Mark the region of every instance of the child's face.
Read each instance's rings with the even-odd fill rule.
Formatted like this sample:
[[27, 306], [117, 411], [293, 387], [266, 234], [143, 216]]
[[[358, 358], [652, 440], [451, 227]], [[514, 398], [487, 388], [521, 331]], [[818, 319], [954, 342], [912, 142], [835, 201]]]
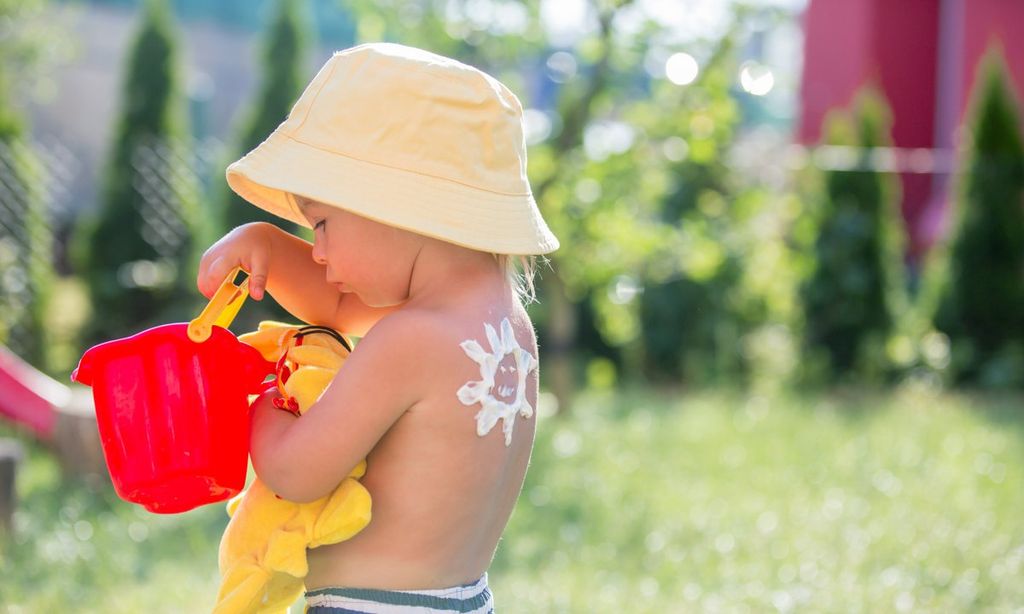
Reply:
[[407, 300], [412, 263], [418, 250], [416, 236], [405, 231], [361, 217], [338, 208], [297, 197], [300, 208], [314, 229], [312, 259], [325, 267], [326, 280], [344, 293], [355, 293], [368, 306], [383, 307], [398, 304]]

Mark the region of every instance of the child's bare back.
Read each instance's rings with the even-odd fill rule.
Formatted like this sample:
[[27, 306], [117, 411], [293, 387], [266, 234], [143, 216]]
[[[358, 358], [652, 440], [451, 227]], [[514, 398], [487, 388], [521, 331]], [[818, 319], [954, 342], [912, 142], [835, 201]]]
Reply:
[[[373, 497], [374, 517], [369, 527], [349, 541], [308, 550], [309, 570], [306, 583], [309, 590], [327, 586], [367, 586], [395, 589], [414, 589], [465, 584], [479, 578], [487, 569], [522, 486], [535, 433], [535, 418], [516, 417], [510, 446], [506, 446], [500, 422], [484, 437], [478, 436], [476, 415], [481, 406], [464, 406], [455, 394], [465, 383], [481, 379], [480, 366], [468, 357], [459, 344], [473, 338], [490, 351], [483, 324], [488, 321], [499, 333], [501, 320], [508, 317], [518, 343], [531, 354], [537, 355], [533, 329], [521, 308], [484, 313], [480, 310], [464, 308], [455, 313], [422, 314], [423, 322], [441, 332], [435, 351], [421, 361], [427, 385], [422, 400], [406, 411], [368, 456], [368, 470], [362, 481]], [[516, 382], [512, 357], [506, 357], [496, 378], [493, 395], [513, 395]], [[525, 393], [531, 406], [536, 407], [537, 370], [528, 375]]]

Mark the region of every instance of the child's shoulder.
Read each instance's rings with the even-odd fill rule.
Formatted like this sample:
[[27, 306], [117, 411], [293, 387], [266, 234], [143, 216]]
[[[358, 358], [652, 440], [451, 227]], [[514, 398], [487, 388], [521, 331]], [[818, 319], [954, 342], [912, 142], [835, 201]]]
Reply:
[[450, 357], [466, 357], [460, 345], [468, 340], [490, 341], [491, 336], [500, 339], [502, 335], [512, 335], [522, 347], [531, 350], [535, 349], [536, 343], [533, 326], [524, 308], [520, 304], [508, 305], [493, 305], [487, 308], [469, 306], [448, 309], [426, 308], [407, 308], [399, 309], [380, 320], [361, 341], [360, 345], [387, 348], [406, 357], [418, 359], [426, 358], [435, 361]]
[[[525, 309], [510, 309], [399, 309], [378, 322], [358, 344], [349, 361], [359, 363], [359, 369], [349, 374], [351, 381], [370, 386], [391, 397], [390, 406], [403, 408], [402, 413], [457, 421], [462, 412], [451, 412], [452, 408], [483, 403], [483, 399], [496, 399], [507, 404], [522, 402], [524, 393], [535, 404], [538, 366], [536, 337]], [[479, 435], [481, 427], [479, 415], [476, 428], [470, 430]], [[484, 419], [498, 416], [485, 413]]]

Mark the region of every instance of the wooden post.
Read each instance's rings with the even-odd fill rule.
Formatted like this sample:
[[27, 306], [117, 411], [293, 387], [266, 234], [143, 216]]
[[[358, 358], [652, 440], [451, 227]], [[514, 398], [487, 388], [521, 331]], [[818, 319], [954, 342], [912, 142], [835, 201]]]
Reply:
[[16, 505], [17, 494], [16, 489], [16, 477], [18, 465], [24, 454], [21, 446], [18, 441], [11, 439], [0, 439], [0, 537], [13, 534], [13, 515]]
[[68, 403], [56, 408], [57, 418], [50, 444], [66, 477], [83, 481], [93, 487], [99, 487], [110, 482], [98, 431], [91, 389], [73, 385]]

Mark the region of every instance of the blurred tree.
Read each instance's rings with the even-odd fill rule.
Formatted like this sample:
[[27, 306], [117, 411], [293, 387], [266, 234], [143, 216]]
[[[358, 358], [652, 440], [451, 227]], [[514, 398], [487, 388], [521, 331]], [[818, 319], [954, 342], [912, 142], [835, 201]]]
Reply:
[[982, 65], [973, 93], [973, 109], [967, 157], [960, 195], [952, 212], [948, 253], [940, 256], [939, 293], [940, 298], [935, 320], [936, 327], [949, 336], [952, 353], [952, 367], [956, 380], [990, 386], [1024, 385], [1024, 214], [1024, 147], [1022, 143], [1019, 105], [1007, 84], [1007, 73], [999, 48], [991, 49]]
[[[573, 304], [584, 299], [587, 285], [583, 278], [576, 286], [566, 284], [566, 276], [572, 277], [572, 268], [563, 268], [562, 263], [574, 263], [574, 256], [583, 255], [575, 249], [585, 247], [575, 236], [589, 230], [603, 235], [608, 229], [607, 224], [623, 217], [626, 212], [620, 209], [589, 224], [579, 225], [581, 211], [572, 206], [575, 194], [565, 189], [575, 181], [579, 181], [588, 161], [583, 147], [585, 130], [596, 114], [599, 100], [608, 96], [612, 68], [611, 59], [616, 49], [612, 24], [616, 14], [632, 1], [627, 0], [594, 7], [599, 26], [597, 35], [588, 41], [590, 48], [583, 58], [589, 60], [589, 69], [580, 80], [567, 79], [558, 98], [555, 110], [561, 122], [560, 131], [549, 140], [537, 144], [534, 150], [543, 160], [530, 169], [535, 198], [563, 247], [551, 257], [553, 269], [542, 276], [540, 285], [543, 298], [547, 303], [544, 341], [547, 351], [548, 384], [558, 401], [558, 409], [563, 410], [571, 407], [577, 380], [571, 354], [578, 341], [579, 310]], [[600, 190], [606, 187], [603, 181], [596, 180]], [[590, 203], [592, 207], [598, 204], [597, 199]]]
[[652, 275], [643, 295], [641, 307], [646, 375], [655, 380], [707, 383], [720, 377], [740, 374], [742, 370], [739, 348], [743, 328], [733, 300], [742, 272], [741, 255], [730, 237], [737, 225], [736, 210], [728, 204], [737, 195], [724, 155], [734, 138], [734, 130], [739, 118], [737, 107], [729, 94], [732, 43], [726, 37], [702, 68], [699, 79], [694, 85], [701, 94], [683, 102], [685, 112], [674, 112], [676, 142], [685, 144], [686, 153], [681, 160], [672, 164], [673, 188], [664, 200], [661, 214], [664, 222], [678, 229], [682, 243], [680, 256], [660, 273]]
[[73, 240], [74, 258], [87, 279], [95, 314], [84, 333], [88, 342], [102, 341], [134, 332], [141, 327], [171, 320], [188, 318], [195, 309], [194, 288], [197, 259], [197, 181], [192, 169], [184, 102], [180, 87], [175, 25], [164, 0], [147, 0], [142, 21], [129, 55], [122, 101], [122, 112], [106, 169], [99, 213], [83, 223]]
[[[244, 117], [239, 143], [231, 162], [258, 146], [286, 118], [292, 106], [309, 80], [306, 67], [309, 28], [302, 14], [302, 0], [276, 0], [276, 10], [265, 36], [262, 49], [263, 70], [258, 94]], [[225, 231], [250, 221], [265, 221], [284, 226], [291, 232], [297, 227], [248, 203], [220, 182], [223, 187], [224, 208], [223, 213], [224, 224], [221, 229]]]
[[903, 264], [903, 222], [896, 205], [899, 201], [894, 182], [875, 169], [872, 163], [874, 148], [888, 145], [891, 116], [885, 99], [873, 87], [860, 92], [854, 102], [852, 112], [832, 111], [825, 121], [825, 143], [852, 152], [853, 167], [824, 170], [825, 192], [816, 213], [817, 235], [814, 245], [814, 269], [801, 290], [805, 321], [806, 348], [813, 358], [808, 363], [822, 370], [825, 378], [877, 377], [888, 369], [885, 353], [886, 342], [894, 327], [897, 305], [905, 304]]
[[0, 3], [0, 22], [8, 24], [8, 36], [0, 37], [0, 341], [39, 369], [49, 368], [49, 338], [45, 320], [53, 286], [53, 235], [47, 223], [46, 202], [42, 184], [45, 179], [45, 171], [29, 143], [25, 121], [13, 105], [14, 83], [25, 85], [24, 74], [39, 64], [38, 52], [43, 43], [27, 34], [26, 21], [37, 19], [43, 1], [18, 2], [4, 1]]
[[[249, 110], [243, 117], [241, 135], [238, 147], [221, 169], [256, 147], [284, 121], [309, 79], [306, 61], [310, 29], [304, 13], [302, 0], [275, 0], [275, 12], [268, 26], [262, 45], [262, 58], [263, 68], [258, 93]], [[265, 221], [281, 227], [290, 232], [300, 231], [298, 226], [277, 217], [247, 202], [231, 190], [224, 181], [220, 181], [217, 201], [221, 203], [219, 214], [210, 218], [218, 220], [213, 229], [214, 238], [239, 225], [254, 221]], [[260, 303], [252, 302], [238, 316], [232, 328], [238, 331], [254, 330], [261, 320], [290, 320], [291, 316], [268, 294]]]
[[[355, 44], [385, 40], [423, 48], [477, 66], [501, 63], [499, 57], [504, 49], [505, 59], [519, 51], [526, 52], [535, 51], [538, 41], [534, 38], [518, 37], [514, 35], [526, 29], [497, 30], [494, 36], [484, 36], [486, 25], [469, 21], [464, 0], [449, 3], [439, 0], [337, 0], [351, 15], [355, 23]], [[531, 25], [536, 23], [537, 16], [535, 2], [516, 2], [516, 7], [529, 17]]]

